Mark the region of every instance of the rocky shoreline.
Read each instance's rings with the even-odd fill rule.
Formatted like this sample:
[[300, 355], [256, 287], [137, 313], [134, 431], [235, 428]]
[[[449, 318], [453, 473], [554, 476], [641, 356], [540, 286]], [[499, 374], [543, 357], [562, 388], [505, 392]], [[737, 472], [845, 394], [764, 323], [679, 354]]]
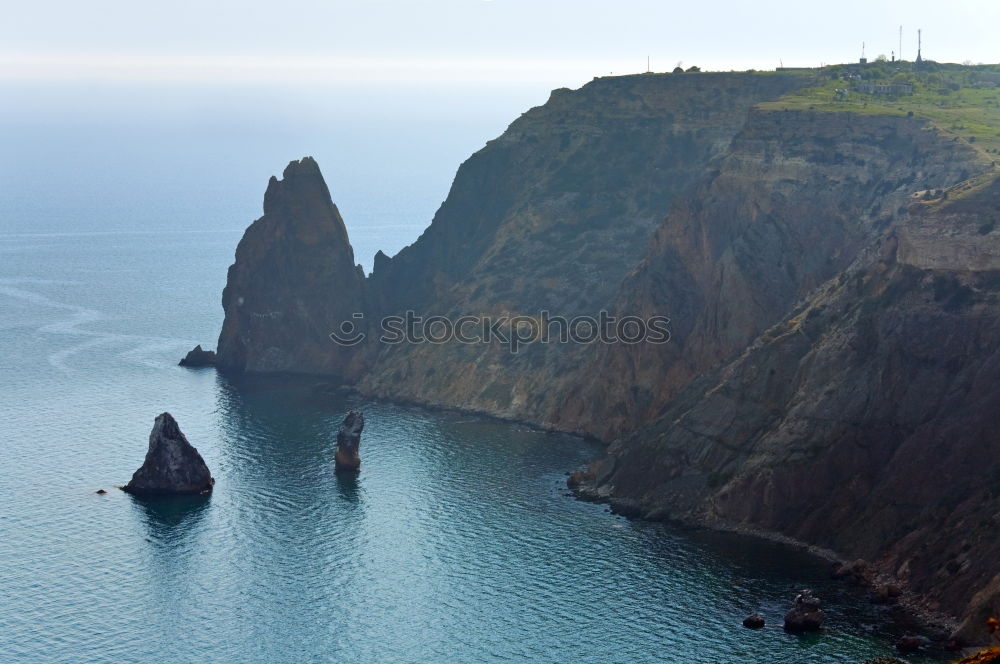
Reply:
[[[611, 443], [578, 483], [624, 512], [776, 535], [870, 563], [884, 578], [884, 602], [897, 592], [938, 625], [959, 616], [958, 638], [980, 643], [986, 636], [979, 614], [1000, 609], [1000, 541], [994, 535], [1000, 513], [993, 415], [1000, 398], [1000, 231], [992, 221], [1000, 199], [995, 158], [917, 115], [778, 108], [772, 103], [832, 73], [820, 70], [793, 73], [653, 75], [599, 78], [575, 91], [555, 90], [546, 105], [529, 110], [460, 167], [448, 196], [422, 237], [392, 258], [381, 253], [370, 276], [356, 263], [344, 222], [314, 159], [294, 161], [266, 187], [263, 213], [240, 240], [223, 295], [225, 317], [215, 362], [229, 374], [295, 374], [327, 377], [370, 398], [462, 410]], [[624, 317], [668, 316], [669, 344], [531, 343], [515, 353], [504, 343], [391, 343], [380, 340], [377, 321], [397, 315], [510, 317], [541, 326], [541, 311], [572, 319], [597, 312]], [[949, 193], [937, 199], [917, 195], [931, 190]]]

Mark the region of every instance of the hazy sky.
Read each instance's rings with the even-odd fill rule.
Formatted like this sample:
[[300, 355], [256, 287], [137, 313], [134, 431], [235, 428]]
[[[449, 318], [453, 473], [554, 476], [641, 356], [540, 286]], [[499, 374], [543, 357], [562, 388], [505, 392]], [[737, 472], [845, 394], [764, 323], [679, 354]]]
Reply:
[[767, 0], [710, 2], [558, 0], [177, 0], [157, 3], [139, 0], [4, 0], [0, 30], [0, 79], [272, 80], [276, 79], [550, 81], [579, 84], [596, 75], [642, 71], [650, 55], [654, 70], [671, 69], [679, 62], [711, 69], [773, 68], [779, 65], [809, 65], [856, 60], [865, 41], [869, 58], [897, 49], [899, 25], [904, 25], [903, 56], [915, 57], [917, 27], [924, 28], [924, 56], [943, 61], [1000, 62], [1000, 0], [837, 0], [830, 2]]

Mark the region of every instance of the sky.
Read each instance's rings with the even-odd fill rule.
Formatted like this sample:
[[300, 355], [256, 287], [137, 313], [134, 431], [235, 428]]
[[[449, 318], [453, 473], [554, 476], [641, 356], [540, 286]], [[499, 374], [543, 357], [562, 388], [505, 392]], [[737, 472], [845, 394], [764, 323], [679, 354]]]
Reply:
[[534, 81], [577, 87], [594, 76], [645, 71], [648, 57], [654, 71], [670, 70], [679, 63], [715, 70], [772, 69], [778, 66], [809, 66], [857, 60], [865, 42], [868, 58], [898, 50], [900, 24], [904, 27], [902, 57], [915, 58], [917, 28], [924, 28], [924, 57], [951, 62], [1000, 62], [1000, 3], [993, 0], [909, 0], [905, 1], [841, 0], [824, 3], [795, 0], [718, 1], [710, 3], [640, 0], [289, 0], [175, 0], [157, 3], [132, 0], [3, 0], [0, 28], [0, 80], [283, 81], [419, 81], [520, 83]]
[[0, 253], [3, 234], [119, 229], [241, 229], [259, 214], [263, 186], [291, 159], [316, 156], [347, 222], [359, 259], [367, 265], [377, 248], [392, 253], [416, 238], [446, 195], [457, 167], [529, 108], [543, 104], [556, 87], [578, 88], [596, 76], [646, 71], [669, 71], [680, 63], [709, 70], [742, 70], [856, 61], [864, 43], [870, 59], [897, 49], [899, 25], [904, 25], [903, 57], [915, 58], [916, 29], [924, 28], [924, 56], [942, 61], [1000, 62], [1000, 0], [838, 0], [821, 4], [805, 0], [677, 1], [627, 0], [297, 0], [0, 0]]

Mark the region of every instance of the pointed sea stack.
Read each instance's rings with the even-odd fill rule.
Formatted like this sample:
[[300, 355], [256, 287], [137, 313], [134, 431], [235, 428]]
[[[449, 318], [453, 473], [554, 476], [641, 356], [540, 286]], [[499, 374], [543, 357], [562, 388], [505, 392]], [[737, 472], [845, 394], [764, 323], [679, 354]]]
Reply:
[[203, 350], [200, 344], [186, 354], [186, 356], [180, 360], [179, 365], [184, 367], [197, 368], [215, 366], [216, 362], [216, 352], [209, 350]]
[[351, 410], [346, 416], [339, 429], [337, 437], [337, 446], [335, 454], [335, 466], [336, 472], [345, 473], [354, 473], [359, 472], [361, 463], [359, 452], [360, 439], [364, 424], [363, 412]]
[[282, 180], [271, 177], [264, 198], [264, 215], [251, 224], [237, 247], [235, 262], [229, 269], [223, 300], [225, 317], [218, 344], [217, 367], [231, 372], [318, 374], [347, 378], [358, 374], [362, 345], [337, 344], [330, 333], [342, 334], [345, 338], [357, 338], [363, 319], [355, 315], [364, 313], [364, 273], [356, 263], [344, 223], [314, 158], [307, 157], [286, 166]]
[[202, 457], [181, 432], [177, 423], [169, 413], [163, 413], [156, 418], [149, 440], [149, 447], [142, 466], [134, 473], [132, 479], [122, 490], [133, 494], [142, 495], [198, 494], [210, 492], [214, 484], [214, 480]]

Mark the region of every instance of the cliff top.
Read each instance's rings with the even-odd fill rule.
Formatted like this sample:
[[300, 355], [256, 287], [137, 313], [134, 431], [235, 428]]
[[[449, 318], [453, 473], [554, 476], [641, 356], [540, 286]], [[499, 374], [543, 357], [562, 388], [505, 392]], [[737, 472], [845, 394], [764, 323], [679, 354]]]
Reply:
[[985, 161], [1000, 161], [1000, 65], [962, 65], [925, 62], [918, 66], [914, 63], [897, 61], [831, 66], [815, 70], [816, 85], [792, 93], [772, 102], [763, 102], [759, 107], [766, 110], [805, 110], [910, 116], [928, 120], [940, 130], [968, 143], [982, 155]]

